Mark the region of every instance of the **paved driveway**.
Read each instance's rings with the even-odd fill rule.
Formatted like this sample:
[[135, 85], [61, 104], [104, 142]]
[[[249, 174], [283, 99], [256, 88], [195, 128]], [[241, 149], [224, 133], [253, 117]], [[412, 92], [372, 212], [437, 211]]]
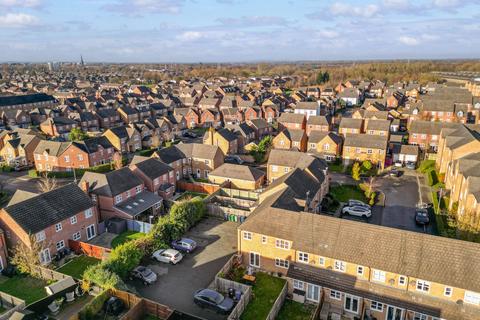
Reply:
[[179, 264], [174, 266], [149, 260], [149, 267], [159, 275], [157, 283], [151, 286], [143, 286], [140, 282], [136, 281], [131, 282], [142, 296], [154, 301], [164, 304], [183, 312], [207, 319], [226, 319], [226, 317], [215, 313], [214, 311], [200, 308], [193, 303], [193, 295], [196, 290], [208, 287], [214, 279], [215, 275], [237, 249], [237, 224], [233, 222], [218, 220], [214, 218], [208, 218], [184, 235], [197, 241], [199, 246], [193, 254], [186, 255]]

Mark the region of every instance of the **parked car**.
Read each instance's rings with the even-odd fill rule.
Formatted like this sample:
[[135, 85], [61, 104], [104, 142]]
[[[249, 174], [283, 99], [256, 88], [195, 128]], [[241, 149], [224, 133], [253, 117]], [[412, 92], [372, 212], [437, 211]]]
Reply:
[[187, 238], [182, 238], [179, 240], [173, 240], [171, 244], [172, 248], [176, 249], [176, 250], [188, 253], [194, 251], [197, 246], [197, 244], [194, 240]]
[[371, 217], [371, 209], [364, 206], [347, 206], [342, 209], [342, 213], [344, 214], [348, 214], [353, 216], [357, 216], [367, 218]]
[[224, 314], [228, 314], [232, 309], [234, 305], [234, 301], [229, 298], [224, 296], [218, 292], [210, 289], [201, 289], [196, 291], [194, 295], [194, 303], [201, 307], [208, 307], [220, 313]]
[[402, 171], [396, 169], [392, 169], [389, 173], [389, 176], [396, 177], [400, 177], [402, 173]]
[[360, 206], [365, 207], [370, 209], [371, 207], [371, 206], [359, 200], [351, 199], [347, 202], [349, 203], [346, 205], [351, 207], [354, 206]]
[[224, 162], [234, 164], [243, 164], [244, 162], [239, 156], [235, 155], [230, 155], [225, 157]]
[[416, 168], [416, 166], [415, 162], [409, 162], [411, 161], [407, 162], [406, 163], [406, 168], [413, 170], [417, 169]]
[[179, 251], [172, 249], [162, 249], [155, 251], [152, 256], [152, 258], [157, 260], [157, 261], [166, 263], [175, 264], [174, 265], [178, 263], [182, 260], [183, 256]]
[[394, 164], [395, 167], [402, 167], [403, 165], [404, 164], [400, 161], [396, 161]]
[[157, 275], [150, 269], [146, 267], [142, 266], [138, 266], [132, 270], [131, 273], [130, 277], [131, 279], [136, 278], [140, 279], [145, 285], [148, 285], [154, 283], [157, 279]]
[[193, 132], [189, 131], [185, 131], [183, 135], [184, 137], [197, 138], [197, 134]]
[[125, 308], [123, 301], [116, 297], [111, 297], [105, 302], [104, 307], [104, 309], [106, 314], [111, 315], [118, 317], [123, 311]]
[[416, 209], [415, 214], [415, 222], [420, 225], [427, 225], [430, 221], [428, 211], [428, 209]]

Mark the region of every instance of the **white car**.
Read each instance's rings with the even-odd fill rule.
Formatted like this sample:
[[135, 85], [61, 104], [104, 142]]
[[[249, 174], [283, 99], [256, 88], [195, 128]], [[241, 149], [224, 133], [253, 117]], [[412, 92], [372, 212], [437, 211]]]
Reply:
[[152, 256], [152, 258], [160, 262], [168, 263], [172, 264], [176, 264], [182, 260], [183, 256], [179, 251], [172, 249], [162, 249], [155, 251]]
[[371, 211], [369, 208], [362, 206], [347, 206], [342, 209], [342, 213], [345, 214], [350, 214], [348, 215], [363, 217], [367, 218], [371, 217]]

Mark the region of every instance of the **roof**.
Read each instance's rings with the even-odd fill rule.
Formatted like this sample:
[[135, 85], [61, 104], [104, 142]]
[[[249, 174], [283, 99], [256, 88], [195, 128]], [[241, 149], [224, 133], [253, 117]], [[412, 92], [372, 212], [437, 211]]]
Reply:
[[439, 135], [443, 127], [444, 128], [451, 128], [460, 126], [461, 124], [457, 123], [445, 122], [437, 122], [417, 120], [415, 120], [410, 124], [409, 131], [410, 133], [423, 134], [435, 135]]
[[157, 158], [164, 163], [169, 164], [171, 164], [186, 157], [184, 153], [174, 145], [174, 146], [167, 147], [155, 152], [152, 156]]
[[76, 185], [72, 183], [51, 191], [34, 196], [8, 206], [4, 209], [20, 226], [26, 233], [36, 233], [40, 231], [92, 207], [94, 205], [89, 197]]
[[363, 124], [363, 119], [346, 118], [342, 118], [339, 127], [339, 129], [346, 128], [350, 128], [361, 129], [361, 128]]
[[315, 130], [310, 133], [308, 140], [309, 143], [317, 143], [323, 140], [327, 136], [331, 138], [337, 145], [342, 143], [342, 137], [335, 133], [331, 132], [324, 132]]
[[226, 128], [223, 128], [219, 130], [216, 132], [226, 140], [230, 142], [233, 141], [237, 140], [237, 136], [233, 131]]
[[71, 142], [61, 142], [57, 141], [41, 140], [37, 146], [34, 151], [34, 154], [42, 154], [46, 153], [51, 156], [59, 156], [73, 143]]
[[414, 145], [401, 145], [400, 154], [413, 155], [418, 155], [419, 151], [419, 150], [418, 146]]
[[347, 133], [344, 142], [344, 146], [351, 147], [355, 147], [368, 148], [386, 150], [387, 146], [388, 140], [387, 136], [374, 135], [364, 134], [353, 134]]
[[157, 194], [148, 191], [144, 191], [124, 201], [119, 204], [115, 205], [115, 208], [129, 215], [130, 216], [134, 217], [162, 201], [162, 198]]
[[219, 153], [222, 154], [221, 149], [217, 146], [200, 144], [196, 143], [190, 143], [186, 144], [184, 143], [180, 143], [175, 146], [184, 154], [184, 157], [189, 158], [212, 159]]
[[387, 131], [387, 133], [390, 129], [390, 124], [391, 124], [390, 120], [383, 120], [371, 119], [367, 121], [366, 129], [365, 131], [371, 130], [380, 131]]
[[54, 102], [58, 101], [52, 96], [44, 93], [36, 93], [34, 94], [21, 95], [7, 96], [0, 96], [0, 107], [5, 106], [16, 105], [29, 104], [43, 102]]
[[135, 175], [127, 166], [123, 168], [106, 173], [85, 172], [80, 182], [80, 185], [85, 181], [89, 183], [90, 190], [96, 194], [103, 195], [103, 196], [112, 197], [143, 184], [142, 180]]
[[282, 134], [283, 133], [286, 137], [292, 141], [300, 141], [306, 134], [304, 130], [300, 129], [285, 129], [279, 134]]
[[225, 163], [209, 173], [209, 176], [215, 176], [233, 179], [245, 180], [252, 181], [257, 181], [266, 174], [262, 171], [257, 169], [249, 166], [235, 164]]
[[272, 207], [270, 204], [277, 200], [279, 194], [275, 194], [265, 200], [249, 217], [244, 223], [240, 225], [239, 229], [292, 241], [293, 249], [394, 273], [404, 275], [468, 290], [480, 292], [480, 275], [477, 271], [480, 267], [480, 244], [381, 226], [321, 215], [304, 212], [300, 213]]
[[309, 116], [308, 120], [307, 121], [307, 125], [318, 125], [329, 126], [331, 121], [329, 117], [323, 116]]
[[281, 123], [297, 123], [301, 124], [305, 120], [305, 116], [302, 114], [286, 113], [282, 113], [278, 119], [278, 122]]
[[299, 102], [295, 105], [295, 109], [316, 110], [320, 108], [319, 103], [315, 102], [311, 102], [307, 101], [305, 102]]
[[153, 180], [154, 179], [164, 175], [173, 170], [173, 168], [155, 158], [151, 158], [143, 157], [135, 155], [130, 164], [131, 167], [134, 166], [136, 167], [148, 177]]

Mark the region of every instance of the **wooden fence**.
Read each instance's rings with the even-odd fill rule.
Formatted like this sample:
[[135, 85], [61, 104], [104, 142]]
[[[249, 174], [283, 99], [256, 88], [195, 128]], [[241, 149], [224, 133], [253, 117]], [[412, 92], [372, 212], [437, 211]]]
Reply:
[[111, 251], [111, 249], [98, 246], [83, 242], [69, 239], [69, 245], [70, 249], [74, 251], [77, 254], [84, 254], [87, 256], [96, 258], [102, 260], [106, 258], [107, 258]]
[[142, 320], [146, 315], [150, 315], [155, 317], [159, 319], [168, 319], [173, 312], [171, 308], [144, 298], [139, 297], [131, 293], [126, 292], [117, 290], [114, 293], [115, 296], [122, 300], [129, 309], [120, 319], [123, 320]]
[[281, 292], [275, 301], [269, 313], [266, 318], [266, 320], [274, 320], [277, 316], [284, 303], [288, 290], [288, 284], [286, 281]]
[[179, 180], [181, 181], [177, 181], [177, 188], [181, 190], [193, 192], [202, 193], [212, 194], [219, 190], [221, 186], [217, 185], [208, 183], [198, 182], [194, 182], [194, 183], [183, 180]]
[[2, 308], [6, 309], [8, 310], [1, 314], [0, 316], [0, 320], [5, 320], [10, 319], [10, 317], [15, 311], [19, 311], [24, 309], [25, 307], [25, 301], [23, 300], [3, 292], [0, 292], [0, 304]]
[[38, 273], [39, 277], [45, 280], [52, 280], [57, 281], [62, 280], [66, 278], [71, 278], [71, 276], [64, 274], [54, 270], [39, 266], [36, 266], [36, 272]]

